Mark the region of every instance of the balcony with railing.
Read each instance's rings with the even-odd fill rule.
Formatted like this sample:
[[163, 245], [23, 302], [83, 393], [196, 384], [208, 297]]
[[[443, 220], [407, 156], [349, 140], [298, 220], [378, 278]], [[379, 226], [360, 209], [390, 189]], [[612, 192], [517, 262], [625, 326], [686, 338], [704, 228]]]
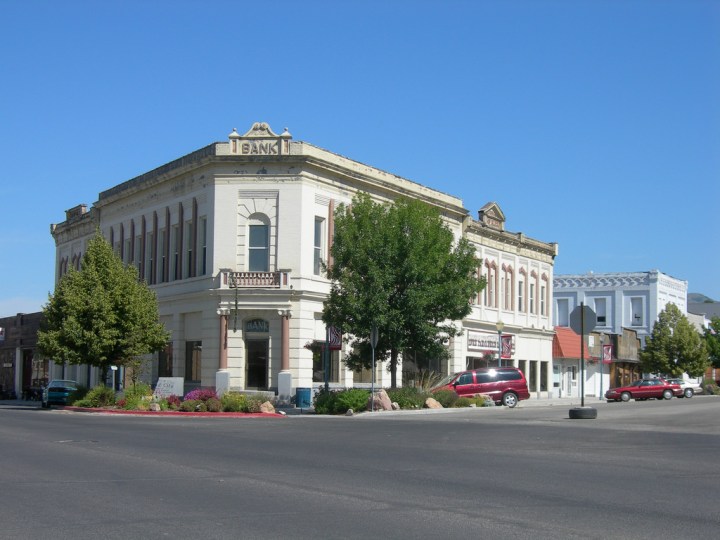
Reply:
[[238, 272], [225, 269], [220, 271], [220, 278], [221, 288], [240, 289], [263, 288], [280, 289], [289, 287], [289, 270], [282, 270], [267, 272], [252, 271], [248, 272]]

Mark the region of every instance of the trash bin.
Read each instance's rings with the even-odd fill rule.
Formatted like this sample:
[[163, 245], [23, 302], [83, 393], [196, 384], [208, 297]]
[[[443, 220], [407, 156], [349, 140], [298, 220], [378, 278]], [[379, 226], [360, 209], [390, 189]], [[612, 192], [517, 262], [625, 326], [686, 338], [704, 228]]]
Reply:
[[306, 408], [311, 407], [312, 403], [311, 398], [311, 388], [296, 388], [296, 407], [302, 408]]

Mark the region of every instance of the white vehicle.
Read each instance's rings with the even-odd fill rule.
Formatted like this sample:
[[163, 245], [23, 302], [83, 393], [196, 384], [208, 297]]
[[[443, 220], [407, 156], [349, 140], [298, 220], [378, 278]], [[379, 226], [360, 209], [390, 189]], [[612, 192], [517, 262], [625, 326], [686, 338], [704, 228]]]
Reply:
[[695, 394], [702, 393], [703, 390], [699, 383], [694, 382], [686, 380], [682, 378], [667, 378], [666, 381], [671, 384], [676, 384], [680, 385], [683, 390], [683, 394], [677, 397], [682, 397], [691, 398]]

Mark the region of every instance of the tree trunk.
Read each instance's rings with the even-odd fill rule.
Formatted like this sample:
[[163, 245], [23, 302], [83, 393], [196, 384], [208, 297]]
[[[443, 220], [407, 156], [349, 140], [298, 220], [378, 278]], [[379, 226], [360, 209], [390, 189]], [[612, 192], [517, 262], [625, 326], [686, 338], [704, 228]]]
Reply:
[[392, 347], [391, 352], [391, 358], [390, 362], [391, 374], [391, 388], [393, 389], [397, 388], [397, 370], [398, 350]]

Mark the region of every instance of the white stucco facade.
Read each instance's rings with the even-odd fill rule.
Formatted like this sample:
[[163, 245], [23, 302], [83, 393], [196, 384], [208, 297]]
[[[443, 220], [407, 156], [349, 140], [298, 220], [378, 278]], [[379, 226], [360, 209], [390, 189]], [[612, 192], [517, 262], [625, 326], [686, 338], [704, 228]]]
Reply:
[[608, 334], [622, 334], [622, 328], [634, 329], [644, 346], [645, 337], [650, 334], [659, 314], [670, 303], [675, 304], [683, 314], [687, 314], [687, 282], [655, 270], [645, 272], [594, 273], [574, 275], [556, 275], [554, 281], [553, 299], [555, 306], [555, 314], [554, 323], [558, 326], [568, 326], [569, 316], [573, 309], [583, 303], [593, 309], [598, 317], [598, 324], [594, 330]]
[[[329, 283], [316, 266], [318, 259], [328, 260], [335, 210], [361, 190], [379, 201], [391, 201], [401, 196], [419, 199], [437, 208], [456, 237], [466, 236], [475, 246], [483, 264], [478, 270], [492, 282], [492, 288], [473, 300], [472, 314], [460, 323], [465, 331], [449, 343], [451, 359], [438, 368], [444, 372], [461, 370], [497, 351], [497, 321], [504, 322], [502, 334], [512, 341], [513, 349], [504, 362], [525, 368], [535, 396], [547, 390], [552, 370], [552, 303], [553, 265], [558, 246], [504, 230], [505, 218], [497, 204], [486, 205], [474, 220], [458, 198], [300, 141], [294, 141], [287, 131], [277, 136], [267, 124], [257, 123], [243, 136], [233, 129], [226, 142], [215, 143], [105, 191], [89, 210], [83, 204], [66, 212], [66, 221], [51, 227], [56, 243], [56, 276], [58, 280], [70, 266], [78, 266], [88, 241], [98, 227], [125, 263], [137, 266], [141, 276], [158, 295], [160, 318], [172, 335], [168, 349], [152, 358], [151, 382], [162, 376], [183, 376], [187, 387], [216, 386], [292, 393], [295, 388], [319, 386], [317, 353], [313, 345], [326, 340], [326, 329], [320, 318]], [[368, 377], [343, 368], [343, 351], [334, 353], [329, 377], [332, 386], [368, 385]], [[94, 384], [92, 371], [73, 368], [76, 379]], [[378, 385], [389, 385], [390, 375], [382, 365], [377, 369]], [[480, 348], [468, 336], [487, 335]]]

